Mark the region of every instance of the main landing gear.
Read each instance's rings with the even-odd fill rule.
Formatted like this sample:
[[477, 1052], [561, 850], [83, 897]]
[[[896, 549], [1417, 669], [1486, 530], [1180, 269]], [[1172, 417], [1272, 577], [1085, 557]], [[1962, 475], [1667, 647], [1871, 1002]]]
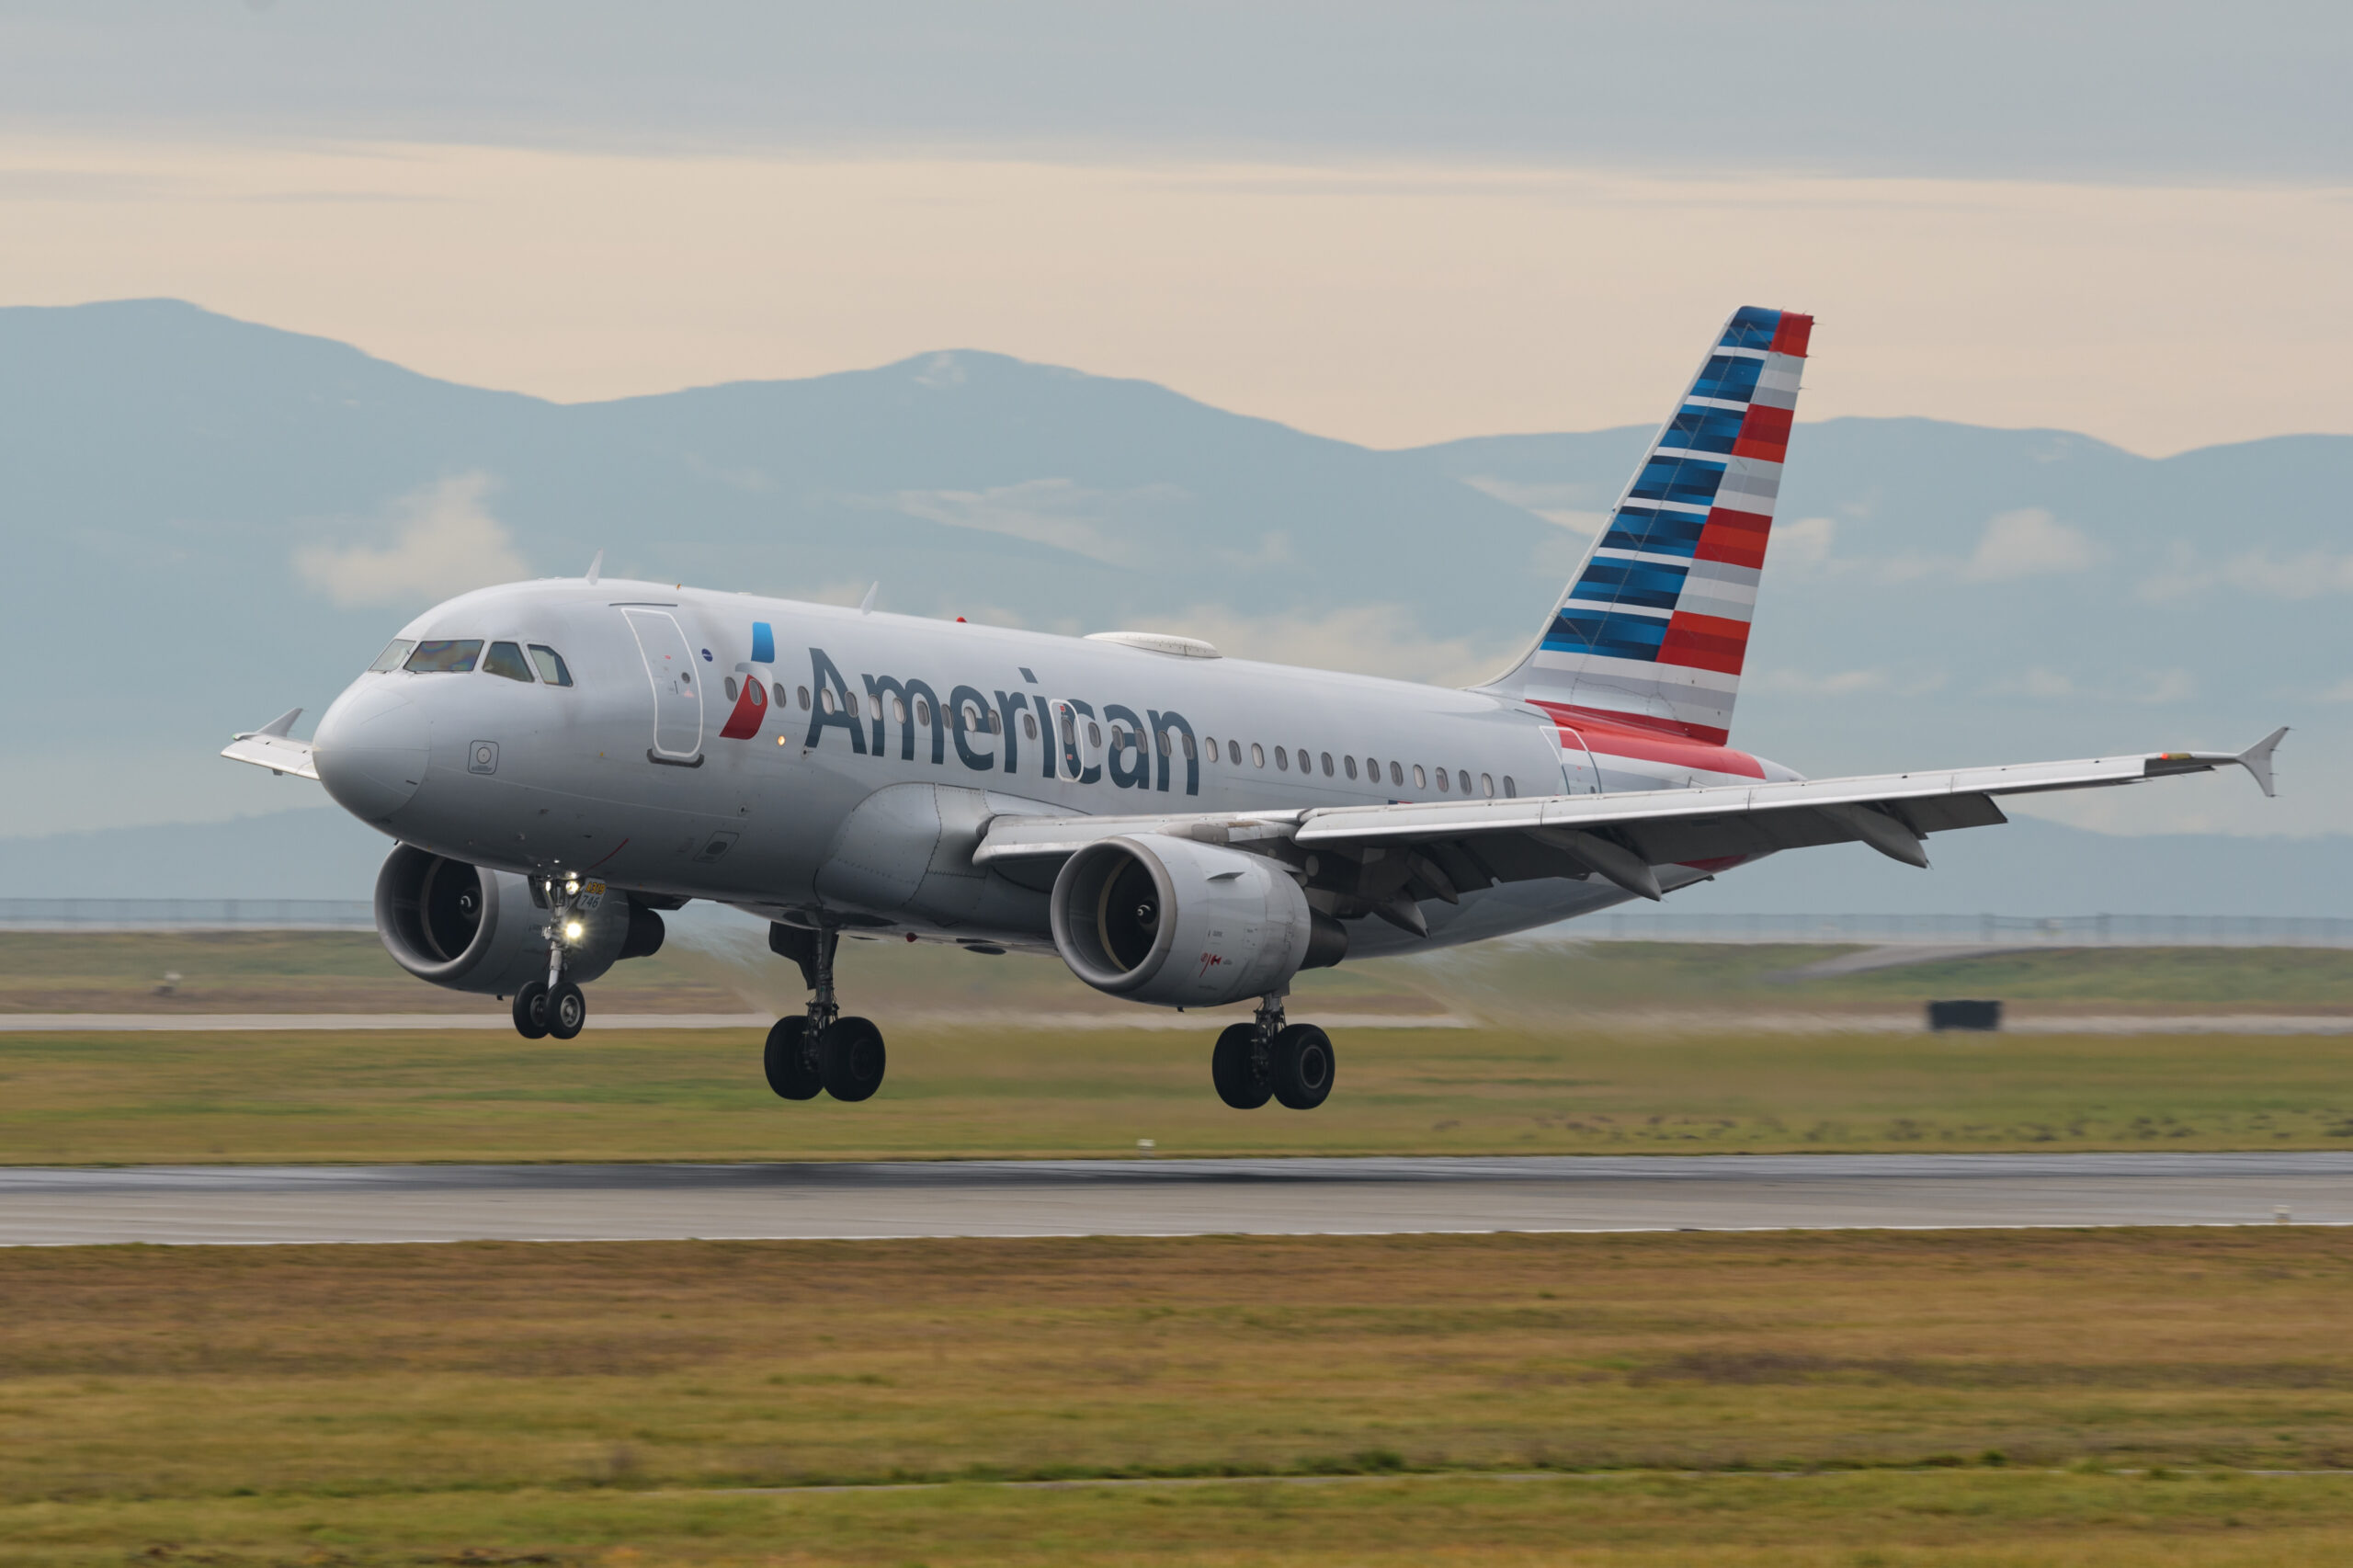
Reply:
[[1316, 1025], [1285, 1023], [1281, 994], [1265, 996], [1253, 1022], [1232, 1025], [1220, 1035], [1212, 1051], [1212, 1079], [1221, 1101], [1237, 1109], [1256, 1109], [1273, 1097], [1290, 1109], [1312, 1110], [1327, 1099], [1335, 1079], [1336, 1057], [1329, 1037]]
[[551, 916], [543, 933], [548, 945], [548, 971], [546, 981], [530, 981], [518, 989], [513, 1000], [512, 1014], [515, 1028], [526, 1039], [552, 1038], [568, 1040], [577, 1036], [585, 1025], [587, 1011], [584, 992], [563, 975], [566, 943], [579, 934], [573, 915], [583, 887], [578, 876], [555, 876], [537, 879]]
[[824, 1092], [841, 1101], [863, 1101], [881, 1086], [886, 1069], [886, 1051], [881, 1030], [865, 1017], [841, 1017], [834, 986], [834, 964], [840, 934], [831, 925], [816, 930], [774, 923], [770, 928], [770, 949], [798, 962], [813, 995], [804, 1015], [781, 1018], [768, 1032], [764, 1055], [766, 1075], [773, 1092], [789, 1100], [808, 1100]]

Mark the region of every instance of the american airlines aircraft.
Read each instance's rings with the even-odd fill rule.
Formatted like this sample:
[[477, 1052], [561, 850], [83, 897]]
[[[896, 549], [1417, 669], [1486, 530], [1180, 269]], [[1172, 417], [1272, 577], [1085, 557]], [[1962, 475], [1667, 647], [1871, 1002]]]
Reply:
[[341, 806], [397, 840], [374, 891], [377, 928], [396, 961], [430, 983], [510, 998], [521, 1034], [571, 1039], [586, 1017], [582, 985], [663, 941], [661, 913], [708, 898], [770, 921], [770, 947], [801, 966], [812, 1000], [767, 1035], [766, 1075], [784, 1098], [867, 1099], [885, 1074], [881, 1031], [839, 1008], [834, 962], [842, 933], [1058, 953], [1077, 978], [1115, 997], [1179, 1009], [1258, 1000], [1255, 1020], [1224, 1028], [1211, 1051], [1213, 1086], [1228, 1106], [1315, 1108], [1333, 1088], [1336, 1056], [1323, 1029], [1285, 1019], [1284, 997], [1300, 970], [1475, 941], [1673, 892], [1781, 850], [1854, 840], [1921, 868], [1929, 834], [2005, 822], [1997, 796], [2134, 783], [2237, 764], [2269, 795], [2279, 729], [2255, 746], [1817, 780], [1730, 746], [1729, 730], [1813, 318], [1747, 307], [1732, 314], [1531, 647], [1506, 674], [1465, 690], [1236, 660], [1186, 636], [1116, 631], [1073, 638], [852, 609], [598, 576], [516, 584], [462, 595], [412, 620], [326, 711], [308, 744], [290, 736], [300, 709], [234, 740], [222, 756], [319, 780]]

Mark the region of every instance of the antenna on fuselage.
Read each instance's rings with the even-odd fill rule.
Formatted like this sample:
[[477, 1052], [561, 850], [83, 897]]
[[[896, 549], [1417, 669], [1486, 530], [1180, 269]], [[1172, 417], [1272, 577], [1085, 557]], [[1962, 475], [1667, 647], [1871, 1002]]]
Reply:
[[859, 608], [861, 615], [871, 614], [879, 590], [879, 579], [870, 588], [860, 604]]
[[585, 581], [590, 585], [596, 585], [599, 579], [603, 556], [603, 552], [600, 549], [595, 554], [585, 574]]

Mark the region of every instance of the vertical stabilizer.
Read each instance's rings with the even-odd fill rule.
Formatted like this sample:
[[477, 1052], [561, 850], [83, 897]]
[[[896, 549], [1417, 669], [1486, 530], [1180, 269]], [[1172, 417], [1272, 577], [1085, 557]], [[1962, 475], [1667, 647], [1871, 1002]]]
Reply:
[[1720, 747], [1726, 744], [1813, 321], [1798, 313], [1745, 306], [1733, 314], [1556, 607], [1538, 644], [1515, 670], [1484, 688], [1531, 702], [1568, 725], [1617, 727], [1677, 736]]

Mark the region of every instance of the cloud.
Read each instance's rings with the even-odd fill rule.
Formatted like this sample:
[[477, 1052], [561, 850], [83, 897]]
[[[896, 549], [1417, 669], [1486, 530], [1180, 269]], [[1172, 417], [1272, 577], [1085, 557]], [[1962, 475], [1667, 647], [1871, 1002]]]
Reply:
[[1482, 475], [1465, 478], [1463, 482], [1472, 488], [1589, 539], [1598, 533], [1609, 516], [1607, 510], [1590, 509], [1594, 497], [1591, 486], [1567, 483], [1530, 483]]
[[2353, 702], [2353, 676], [2347, 676], [2323, 693], [2320, 698], [2321, 701], [2330, 703]]
[[2100, 553], [2095, 543], [2079, 530], [2057, 521], [2043, 508], [2028, 508], [1999, 514], [1990, 519], [1975, 553], [1963, 567], [1961, 574], [1968, 581], [1990, 582], [2083, 571], [2097, 562]]
[[1416, 631], [1413, 612], [1396, 606], [1364, 606], [1334, 609], [1318, 618], [1291, 614], [1263, 617], [1237, 616], [1229, 609], [1206, 606], [1166, 617], [1141, 629], [1164, 631], [1210, 641], [1225, 655], [1280, 664], [1346, 671], [1447, 686], [1465, 686], [1495, 677], [1519, 649], [1515, 645], [1477, 642], [1466, 638], [1432, 638]]
[[1161, 483], [1112, 492], [1086, 489], [1065, 478], [1045, 478], [979, 491], [909, 490], [895, 492], [881, 503], [908, 516], [950, 527], [994, 533], [1062, 550], [1112, 565], [1140, 566], [1146, 552], [1140, 538], [1153, 531], [1144, 526], [1172, 504], [1189, 498], [1180, 487]]
[[1818, 567], [1828, 559], [1836, 534], [1836, 519], [1817, 515], [1774, 526], [1768, 549], [1768, 560], [1773, 566]]
[[356, 526], [378, 537], [392, 536], [390, 544], [313, 545], [298, 548], [292, 561], [299, 577], [340, 606], [397, 605], [443, 599], [476, 587], [524, 578], [530, 574], [504, 527], [483, 506], [483, 498], [495, 483], [486, 474], [475, 472], [442, 479], [397, 499], [374, 520]]
[[2275, 558], [2267, 551], [2243, 554], [2210, 567], [2188, 546], [2177, 544], [2169, 551], [2165, 566], [2137, 585], [2136, 594], [2145, 601], [2160, 603], [2178, 600], [2224, 585], [2260, 597], [2299, 602], [2333, 594], [2353, 593], [2353, 554], [2336, 554], [2315, 549], [2287, 558]]

